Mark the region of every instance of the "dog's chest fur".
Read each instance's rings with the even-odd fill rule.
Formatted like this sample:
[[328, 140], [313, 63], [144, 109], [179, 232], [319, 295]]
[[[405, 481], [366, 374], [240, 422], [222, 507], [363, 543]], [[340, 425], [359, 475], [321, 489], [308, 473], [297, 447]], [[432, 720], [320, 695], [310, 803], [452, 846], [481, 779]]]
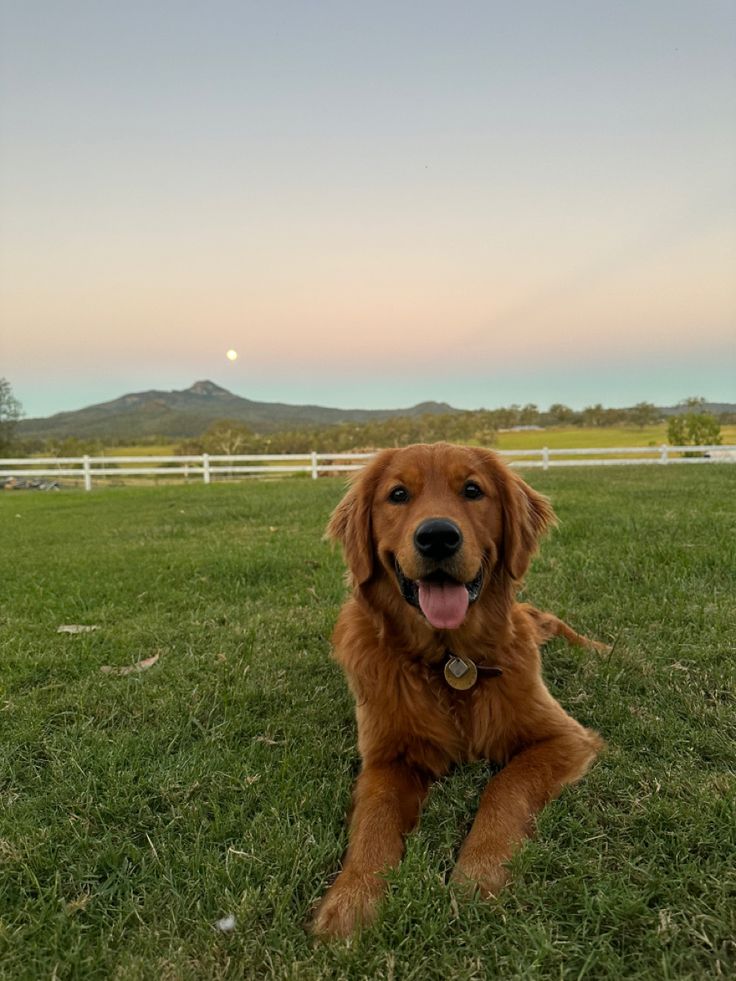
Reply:
[[[534, 642], [520, 642], [519, 631], [514, 632], [515, 642], [513, 656], [498, 648], [479, 658], [481, 663], [496, 663], [504, 669], [501, 677], [479, 675], [477, 683], [467, 691], [452, 690], [443, 679], [441, 647], [436, 649], [437, 664], [431, 665], [391, 635], [378, 636], [375, 625], [368, 617], [348, 615], [352, 604], [348, 601], [339, 618], [334, 637], [334, 656], [344, 669], [356, 702], [359, 750], [365, 762], [388, 763], [398, 758], [440, 776], [454, 763], [486, 759], [503, 765], [524, 740], [523, 724], [539, 699], [546, 702], [549, 696], [541, 680], [538, 651]], [[465, 657], [472, 656], [469, 649], [457, 651]]]
[[454, 691], [447, 686], [441, 671], [419, 662], [399, 661], [382, 670], [381, 694], [371, 693], [371, 682], [354, 684], [360, 753], [365, 761], [375, 760], [378, 747], [390, 746], [392, 755], [437, 775], [445, 773], [452, 764], [485, 758], [501, 764], [508, 758], [516, 741], [512, 723], [513, 716], [504, 678], [480, 678], [471, 690], [463, 692]]

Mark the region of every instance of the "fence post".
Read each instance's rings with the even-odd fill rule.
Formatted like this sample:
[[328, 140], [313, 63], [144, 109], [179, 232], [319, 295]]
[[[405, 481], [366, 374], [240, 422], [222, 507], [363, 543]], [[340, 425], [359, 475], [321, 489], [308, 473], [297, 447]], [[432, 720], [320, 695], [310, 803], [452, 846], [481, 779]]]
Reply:
[[549, 448], [546, 446], [544, 446], [542, 451], [543, 469], [547, 470], [549, 466]]
[[92, 486], [90, 458], [87, 454], [83, 458], [83, 463], [84, 485], [85, 491], [90, 491]]
[[202, 457], [203, 465], [203, 477], [205, 485], [210, 483], [210, 468], [209, 455], [205, 452]]
[[660, 449], [660, 464], [668, 464], [668, 448], [666, 444], [661, 444]]
[[316, 451], [312, 451], [311, 456], [311, 473], [312, 479], [318, 479], [318, 470], [317, 455]]

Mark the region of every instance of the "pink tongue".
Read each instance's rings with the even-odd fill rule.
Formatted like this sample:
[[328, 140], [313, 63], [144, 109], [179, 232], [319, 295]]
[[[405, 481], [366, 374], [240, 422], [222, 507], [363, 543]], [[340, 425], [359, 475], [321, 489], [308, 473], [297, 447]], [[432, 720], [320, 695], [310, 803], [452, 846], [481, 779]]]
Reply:
[[460, 626], [464, 619], [469, 605], [469, 598], [467, 590], [463, 584], [436, 583], [426, 582], [420, 580], [418, 584], [418, 598], [420, 607], [425, 616], [432, 626], [439, 629], [454, 629]]

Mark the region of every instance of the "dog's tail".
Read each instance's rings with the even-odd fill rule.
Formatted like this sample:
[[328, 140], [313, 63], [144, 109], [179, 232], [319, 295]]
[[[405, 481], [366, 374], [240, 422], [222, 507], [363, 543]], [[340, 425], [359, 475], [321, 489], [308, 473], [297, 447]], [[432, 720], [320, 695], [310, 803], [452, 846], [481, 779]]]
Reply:
[[538, 641], [540, 645], [557, 636], [563, 637], [572, 645], [584, 647], [603, 653], [609, 653], [612, 648], [608, 645], [578, 633], [565, 622], [552, 613], [545, 611], [541, 611], [529, 604], [523, 604], [534, 624], [537, 632]]

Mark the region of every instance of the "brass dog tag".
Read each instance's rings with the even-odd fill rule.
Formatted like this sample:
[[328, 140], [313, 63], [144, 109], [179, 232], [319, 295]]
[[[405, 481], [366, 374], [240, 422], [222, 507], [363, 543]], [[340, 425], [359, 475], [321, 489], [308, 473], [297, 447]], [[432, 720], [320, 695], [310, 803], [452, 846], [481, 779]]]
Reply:
[[466, 690], [472, 687], [477, 681], [477, 668], [473, 661], [467, 661], [455, 655], [451, 655], [446, 662], [444, 668], [444, 676], [447, 683], [453, 688], [457, 690]]

